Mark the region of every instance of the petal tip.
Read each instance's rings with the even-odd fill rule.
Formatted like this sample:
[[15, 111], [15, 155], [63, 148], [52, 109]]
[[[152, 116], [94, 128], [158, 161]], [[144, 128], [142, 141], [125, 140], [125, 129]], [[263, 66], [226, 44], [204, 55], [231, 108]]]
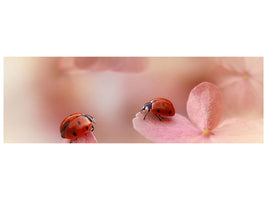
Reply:
[[215, 128], [218, 124], [219, 123], [223, 113], [223, 102], [221, 93], [218, 87], [215, 85], [209, 82], [202, 82], [192, 89], [189, 95], [189, 97], [187, 103], [187, 112], [189, 117], [192, 122], [202, 130], [208, 129], [211, 130]]

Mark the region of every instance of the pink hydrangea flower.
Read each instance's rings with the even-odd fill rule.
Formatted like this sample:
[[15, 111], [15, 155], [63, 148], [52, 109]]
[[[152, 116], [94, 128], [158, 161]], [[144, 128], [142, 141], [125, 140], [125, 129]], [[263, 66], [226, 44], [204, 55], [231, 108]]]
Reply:
[[223, 100], [219, 89], [213, 83], [203, 82], [192, 89], [187, 102], [187, 111], [189, 119], [177, 113], [172, 117], [165, 117], [164, 121], [160, 121], [153, 115], [149, 115], [146, 120], [143, 120], [143, 113], [137, 113], [136, 118], [133, 119], [133, 126], [137, 131], [148, 139], [154, 142], [167, 143], [176, 143], [180, 142], [185, 143], [249, 143], [258, 143], [263, 142], [262, 120], [241, 120], [238, 118], [226, 118], [220, 124], [223, 112]]
[[216, 84], [222, 92], [224, 100], [225, 105], [225, 109], [228, 114], [247, 114], [251, 116], [253, 114], [259, 117], [263, 116], [263, 57], [239, 57], [229, 58], [223, 57], [225, 58], [218, 58], [218, 67], [216, 67], [216, 73], [213, 74]]
[[64, 57], [59, 59], [58, 68], [64, 71], [73, 71], [77, 70], [90, 71], [105, 71], [107, 70], [121, 72], [140, 72], [144, 70], [147, 66], [148, 64], [148, 59], [144, 57]]

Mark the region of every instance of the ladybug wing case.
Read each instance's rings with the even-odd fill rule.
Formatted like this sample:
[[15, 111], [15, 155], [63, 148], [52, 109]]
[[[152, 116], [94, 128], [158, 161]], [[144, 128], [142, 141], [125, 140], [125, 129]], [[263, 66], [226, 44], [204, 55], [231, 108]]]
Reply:
[[166, 101], [158, 101], [154, 103], [153, 102], [152, 109], [151, 111], [156, 114], [166, 116], [172, 116], [176, 113], [175, 112], [174, 108], [172, 104]]
[[69, 123], [65, 131], [65, 138], [71, 139], [75, 139], [84, 135], [91, 129], [92, 125], [91, 121], [89, 121], [89, 119], [81, 116], [74, 119]]

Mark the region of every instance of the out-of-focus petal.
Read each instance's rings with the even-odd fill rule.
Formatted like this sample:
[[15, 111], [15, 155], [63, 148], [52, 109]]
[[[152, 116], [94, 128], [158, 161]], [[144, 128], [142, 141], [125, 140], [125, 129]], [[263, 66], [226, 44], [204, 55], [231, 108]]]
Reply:
[[57, 68], [62, 71], [70, 71], [75, 70], [74, 59], [73, 57], [60, 57], [58, 60], [57, 64]]
[[144, 70], [148, 65], [148, 58], [142, 57], [109, 57], [107, 58], [103, 58], [103, 65], [107, 66], [107, 68], [105, 69], [109, 70], [121, 72], [140, 72]]
[[222, 87], [221, 90], [225, 101], [224, 105], [225, 103], [226, 112], [231, 114], [234, 113], [238, 114], [244, 113], [250, 115], [255, 115], [262, 116], [263, 110], [263, 85], [251, 79], [245, 79], [237, 81], [236, 82], [226, 87]]
[[263, 68], [263, 57], [222, 57], [217, 59], [217, 62], [219, 66], [220, 67], [224, 70], [232, 75], [241, 75], [246, 74], [251, 75], [255, 75], [257, 74], [262, 76]]
[[202, 130], [209, 129], [207, 130], [212, 130], [217, 126], [220, 121], [223, 111], [223, 102], [221, 94], [218, 88], [213, 84], [207, 82], [203, 82], [191, 90], [187, 103], [187, 112], [190, 119], [194, 124]]
[[247, 70], [246, 63], [244, 57], [222, 57], [217, 59], [218, 61], [219, 66], [223, 68], [225, 70], [233, 74], [241, 74], [247, 72], [248, 68]]
[[247, 70], [252, 77], [256, 80], [261, 83], [263, 82], [263, 57], [246, 57], [245, 59], [245, 63]]
[[216, 143], [263, 143], [263, 120], [259, 119], [251, 120], [242, 120], [235, 118], [230, 118], [232, 119], [227, 119], [223, 121], [220, 125], [213, 130], [214, 135], [210, 135], [211, 142]]
[[143, 71], [147, 66], [148, 68], [148, 58], [142, 57], [64, 57], [66, 58], [61, 58], [60, 57], [58, 66], [60, 70], [67, 71], [83, 70], [86, 71], [103, 71], [107, 70], [121, 72], [139, 72]]
[[101, 62], [101, 58], [99, 57], [75, 57], [73, 58], [74, 60], [74, 67], [76, 67], [80, 69], [86, 70], [90, 70], [95, 71], [105, 70], [106, 67], [103, 65], [98, 63]]
[[217, 86], [219, 87], [222, 93], [224, 101], [225, 107], [226, 114], [244, 114], [262, 116], [263, 112], [263, 57], [242, 57], [240, 58], [218, 58], [218, 66], [215, 71], [214, 74]]
[[142, 135], [148, 139], [153, 142], [162, 143], [198, 143], [210, 142], [209, 137], [202, 134], [202, 131], [195, 127], [188, 119], [183, 116], [176, 113], [173, 117], [166, 117], [161, 121], [151, 113], [147, 116], [145, 120], [143, 120], [144, 114], [139, 112], [133, 120], [133, 127]]

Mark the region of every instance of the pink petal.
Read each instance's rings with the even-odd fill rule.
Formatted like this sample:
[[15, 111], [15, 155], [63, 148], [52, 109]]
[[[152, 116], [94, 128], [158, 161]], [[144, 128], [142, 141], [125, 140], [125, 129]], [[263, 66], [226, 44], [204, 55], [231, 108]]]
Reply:
[[96, 71], [101, 71], [108, 70], [122, 72], [140, 72], [144, 70], [148, 65], [148, 59], [144, 57], [64, 57], [66, 58], [61, 58], [59, 59], [59, 63], [58, 65], [59, 69], [67, 71], [83, 70]]
[[57, 66], [59, 70], [66, 71], [70, 71], [75, 70], [74, 62], [74, 58], [72, 57], [60, 57], [58, 60]]
[[241, 120], [236, 118], [230, 118], [232, 119], [227, 119], [223, 121], [220, 125], [213, 130], [214, 135], [210, 135], [211, 142], [218, 143], [263, 143], [263, 120], [259, 119], [249, 120], [250, 119], [245, 120]]
[[263, 112], [263, 57], [244, 57], [242, 58], [222, 58], [218, 59], [218, 66], [215, 71], [214, 75], [216, 82], [222, 93], [225, 107], [225, 111], [229, 114], [247, 114], [251, 116], [252, 114], [262, 116]]
[[239, 74], [247, 72], [248, 69], [245, 64], [245, 60], [244, 57], [221, 57], [223, 58], [218, 58], [218, 63], [223, 69], [228, 71], [229, 72]]
[[114, 71], [123, 72], [140, 72], [144, 70], [148, 65], [148, 58], [142, 57], [109, 57], [105, 58], [105, 56], [102, 61], [103, 61], [103, 65], [107, 66], [107, 69]]
[[65, 139], [63, 139], [63, 142], [66, 143], [97, 143], [97, 141], [93, 133], [92, 132], [88, 132], [88, 133], [81, 137], [73, 140]]
[[187, 112], [190, 119], [194, 124], [202, 130], [209, 129], [207, 130], [211, 130], [213, 129], [217, 126], [220, 121], [223, 111], [223, 102], [221, 94], [218, 88], [213, 84], [207, 82], [203, 82], [191, 90], [187, 103]]
[[245, 63], [248, 71], [251, 76], [260, 83], [263, 83], [263, 57], [248, 57], [250, 58], [245, 58]]
[[77, 69], [93, 71], [100, 71], [109, 70], [110, 68], [110, 66], [103, 63], [103, 60], [105, 60], [105, 58], [99, 57], [74, 57], [74, 67], [78, 68]]
[[220, 67], [232, 74], [241, 75], [246, 73], [250, 75], [262, 74], [263, 61], [263, 57], [221, 57], [223, 58], [218, 58], [217, 61]]
[[143, 120], [144, 114], [139, 112], [133, 120], [133, 126], [135, 130], [145, 137], [153, 142], [164, 143], [186, 143], [205, 142], [209, 142], [210, 138], [202, 134], [200, 130], [195, 127], [188, 119], [183, 116], [176, 113], [173, 117], [166, 117], [161, 121], [157, 118], [151, 113], [149, 113], [145, 120]]
[[255, 115], [262, 116], [263, 112], [263, 84], [259, 84], [259, 83], [252, 79], [242, 79], [244, 80], [239, 80], [232, 84], [228, 87], [221, 88], [222, 93], [225, 101], [225, 109], [227, 113], [234, 114], [242, 114]]

